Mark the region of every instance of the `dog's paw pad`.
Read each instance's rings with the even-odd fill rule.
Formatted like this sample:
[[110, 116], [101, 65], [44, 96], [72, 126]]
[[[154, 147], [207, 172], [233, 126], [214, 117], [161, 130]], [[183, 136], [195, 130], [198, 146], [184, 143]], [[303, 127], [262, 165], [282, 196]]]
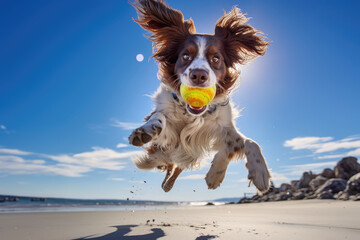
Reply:
[[142, 146], [143, 144], [143, 142], [138, 138], [140, 137], [136, 136], [131, 140], [130, 139], [130, 143], [135, 146]]
[[134, 130], [130, 136], [129, 137], [129, 143], [135, 146], [139, 146], [138, 147], [151, 141], [153, 133], [149, 133], [143, 128], [139, 128], [135, 130]]
[[141, 135], [141, 139], [144, 144], [149, 142], [149, 140], [150, 142], [152, 138], [149, 134], [145, 133], [142, 133]]

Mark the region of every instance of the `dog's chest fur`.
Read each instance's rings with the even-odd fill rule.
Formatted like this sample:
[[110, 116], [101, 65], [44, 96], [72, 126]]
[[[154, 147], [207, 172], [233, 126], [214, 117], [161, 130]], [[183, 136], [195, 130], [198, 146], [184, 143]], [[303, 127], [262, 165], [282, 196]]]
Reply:
[[218, 150], [219, 143], [223, 142], [226, 135], [227, 128], [232, 128], [233, 113], [230, 104], [224, 104], [227, 100], [225, 97], [220, 99], [215, 99], [209, 107], [211, 109], [217, 108], [210, 112], [210, 111], [201, 116], [193, 116], [187, 112], [185, 103], [181, 96], [174, 98], [171, 91], [167, 90], [164, 86], [160, 86], [158, 90], [153, 97], [156, 107], [156, 111], [162, 113], [166, 118], [166, 122], [165, 131], [161, 133], [159, 137], [153, 141], [172, 161], [186, 168], [190, 168], [197, 167], [205, 156], [212, 151]]

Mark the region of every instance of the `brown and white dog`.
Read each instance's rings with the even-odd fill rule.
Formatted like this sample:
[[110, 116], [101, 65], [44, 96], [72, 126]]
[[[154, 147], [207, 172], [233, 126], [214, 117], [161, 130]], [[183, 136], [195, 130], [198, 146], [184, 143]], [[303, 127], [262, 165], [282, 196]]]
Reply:
[[[129, 138], [130, 144], [143, 147], [147, 152], [133, 160], [138, 168], [149, 170], [155, 168], [167, 171], [162, 187], [165, 192], [170, 191], [176, 179], [183, 170], [197, 168], [205, 157], [211, 152], [216, 152], [210, 169], [205, 178], [209, 189], [217, 189], [224, 179], [227, 167], [230, 161], [246, 157], [246, 166], [249, 172], [248, 177], [261, 193], [269, 189], [270, 176], [265, 159], [262, 154], [259, 145], [239, 132], [234, 124], [234, 120], [237, 116], [237, 112], [229, 99], [230, 92], [237, 86], [240, 73], [238, 66], [246, 63], [250, 60], [265, 54], [269, 42], [264, 40], [260, 32], [246, 23], [248, 19], [235, 7], [228, 13], [223, 15], [216, 23], [214, 35], [206, 34], [197, 34], [192, 20], [185, 20], [181, 12], [171, 8], [161, 0], [137, 0], [132, 4], [136, 9], [139, 17], [135, 21], [143, 28], [152, 34], [148, 37], [153, 43], [154, 53], [153, 57], [159, 64], [158, 77], [162, 83], [153, 97], [155, 104], [155, 109], [146, 119], [144, 125], [133, 131]], [[214, 100], [204, 108], [193, 108], [186, 103], [180, 94], [180, 83], [194, 87], [207, 88], [215, 84], [217, 88]]]

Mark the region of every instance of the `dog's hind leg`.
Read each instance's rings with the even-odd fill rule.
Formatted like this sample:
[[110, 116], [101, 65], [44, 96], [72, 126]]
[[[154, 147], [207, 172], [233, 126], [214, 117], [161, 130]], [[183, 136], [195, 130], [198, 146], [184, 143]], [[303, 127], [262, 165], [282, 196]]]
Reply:
[[209, 189], [215, 189], [220, 186], [225, 177], [225, 175], [228, 165], [232, 159], [237, 159], [242, 157], [244, 153], [244, 147], [245, 137], [243, 136], [234, 129], [230, 127], [224, 134], [224, 139], [220, 140], [217, 147], [218, 151], [213, 160], [211, 167], [206, 176], [205, 179]]
[[165, 192], [169, 192], [172, 188], [177, 178], [181, 173], [184, 170], [180, 168], [173, 164], [169, 164], [168, 166], [166, 175], [164, 180], [162, 184], [162, 187]]
[[165, 178], [162, 183], [162, 187], [164, 190], [164, 185], [166, 185], [166, 183], [169, 179], [173, 173], [174, 169], [174, 164], [170, 164], [172, 163], [168, 164], [165, 168], [166, 168], [166, 173]]
[[261, 192], [265, 192], [269, 189], [270, 185], [270, 173], [269, 173], [266, 161], [263, 155], [262, 154], [260, 146], [254, 141], [250, 139], [246, 139], [245, 144], [246, 166], [248, 170], [249, 174], [248, 175], [248, 179], [252, 182], [253, 182], [257, 189]]
[[205, 180], [207, 184], [209, 189], [215, 189], [220, 186], [225, 177], [225, 174], [230, 160], [226, 154], [222, 151], [219, 151], [215, 156], [212, 162], [211, 168], [210, 169], [206, 175]]

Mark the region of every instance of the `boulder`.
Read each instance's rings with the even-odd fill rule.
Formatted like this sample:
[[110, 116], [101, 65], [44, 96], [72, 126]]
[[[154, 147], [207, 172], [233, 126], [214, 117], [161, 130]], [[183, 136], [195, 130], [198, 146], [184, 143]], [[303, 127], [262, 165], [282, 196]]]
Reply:
[[344, 158], [338, 162], [334, 169], [335, 175], [336, 178], [340, 178], [346, 180], [350, 179], [351, 177], [359, 172], [360, 172], [360, 165], [357, 161], [357, 158], [353, 157], [346, 157]]
[[276, 201], [281, 201], [290, 199], [292, 197], [292, 193], [288, 191], [286, 192], [281, 192], [275, 195], [273, 200]]
[[309, 194], [314, 192], [309, 188], [302, 188], [297, 191], [299, 191], [304, 192], [302, 193]]
[[315, 190], [326, 182], [327, 180], [329, 180], [321, 175], [318, 176], [310, 181], [309, 185], [312, 190]]
[[251, 199], [248, 198], [245, 198], [241, 199], [238, 203], [238, 204], [247, 203], [251, 203], [252, 202]]
[[344, 191], [346, 187], [346, 181], [342, 179], [330, 179], [325, 182], [327, 183], [325, 183], [316, 190], [315, 194], [317, 195], [323, 192], [325, 192], [329, 190], [331, 190], [332, 195], [333, 194], [337, 193], [341, 191]]
[[358, 195], [349, 196], [351, 197], [348, 199], [355, 201], [360, 201], [360, 194], [356, 194]]
[[300, 191], [296, 192], [293, 194], [293, 195], [292, 199], [297, 200], [301, 200], [305, 198], [305, 196], [304, 192]]
[[349, 195], [353, 195], [360, 194], [360, 173], [358, 173], [351, 177], [347, 183], [347, 184], [346, 188], [344, 192], [348, 193]]
[[325, 178], [329, 179], [331, 178], [335, 178], [335, 173], [332, 169], [328, 168], [325, 168], [327, 169], [324, 169], [322, 173], [320, 175]]
[[299, 188], [308, 188], [309, 186], [310, 181], [316, 177], [316, 175], [313, 175], [311, 171], [307, 172], [304, 172], [302, 176], [299, 181], [300, 181], [299, 186]]
[[333, 198], [340, 200], [349, 200], [349, 195], [343, 191], [341, 191], [333, 196], [335, 197]]
[[280, 189], [279, 187], [280, 192], [285, 192], [290, 190], [292, 190], [290, 191], [295, 190], [292, 185], [286, 183], [282, 183], [284, 184], [281, 184]]
[[299, 189], [300, 187], [300, 181], [298, 180], [293, 180], [291, 181], [291, 185], [292, 185], [294, 189]]
[[317, 193], [317, 198], [320, 199], [335, 199], [332, 192], [330, 191], [332, 190], [329, 190], [322, 192], [318, 194]]

